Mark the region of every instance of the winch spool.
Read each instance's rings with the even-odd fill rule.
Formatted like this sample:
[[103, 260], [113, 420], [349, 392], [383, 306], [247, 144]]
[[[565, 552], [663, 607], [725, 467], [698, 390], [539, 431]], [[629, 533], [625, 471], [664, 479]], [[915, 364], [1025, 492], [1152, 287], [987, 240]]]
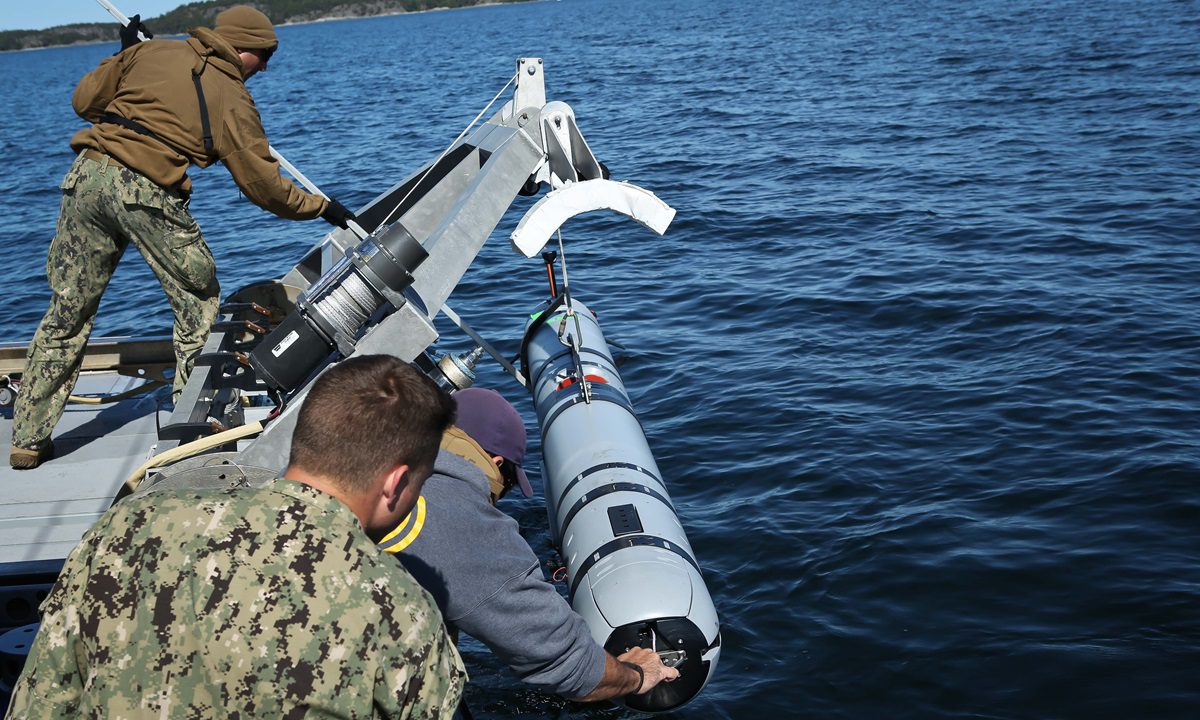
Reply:
[[397, 309], [406, 302], [402, 292], [413, 283], [412, 273], [429, 255], [418, 241], [399, 221], [374, 232], [352, 249], [299, 297], [294, 311], [256, 347], [250, 356], [251, 367], [270, 388], [288, 392], [298, 387], [336, 351], [346, 356], [352, 353], [359, 332], [386, 303]]

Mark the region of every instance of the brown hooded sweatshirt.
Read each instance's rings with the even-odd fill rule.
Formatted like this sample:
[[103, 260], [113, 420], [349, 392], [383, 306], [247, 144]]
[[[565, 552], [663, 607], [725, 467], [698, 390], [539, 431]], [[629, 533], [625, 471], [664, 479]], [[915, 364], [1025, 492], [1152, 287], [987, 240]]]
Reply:
[[[76, 113], [93, 125], [78, 132], [71, 140], [73, 150], [96, 149], [162, 186], [190, 193], [191, 183], [185, 172], [191, 164], [204, 168], [219, 160], [223, 163], [244, 195], [261, 208], [287, 219], [304, 220], [319, 216], [328, 204], [322, 196], [306, 193], [281, 176], [278, 163], [270, 154], [269, 145], [255, 105], [242, 79], [240, 57], [230, 44], [208, 28], [196, 28], [187, 40], [148, 40], [107, 59], [80, 81], [71, 100]], [[198, 98], [192, 79], [193, 70], [199, 72], [210, 119], [213, 147], [211, 154], [206, 154]], [[114, 123], [101, 121], [107, 112], [141, 124], [161, 140]]]

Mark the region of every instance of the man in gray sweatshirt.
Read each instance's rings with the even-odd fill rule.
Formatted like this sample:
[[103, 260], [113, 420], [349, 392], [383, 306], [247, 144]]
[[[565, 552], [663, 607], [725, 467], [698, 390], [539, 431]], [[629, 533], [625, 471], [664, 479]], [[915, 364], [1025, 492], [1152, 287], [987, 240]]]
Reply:
[[527, 498], [532, 492], [522, 464], [526, 446], [526, 433], [520, 414], [496, 391], [470, 387], [455, 393], [459, 420], [444, 435], [432, 476], [426, 481], [415, 509], [379, 546], [395, 555], [434, 599], [452, 633], [461, 630], [484, 643], [526, 683], [575, 700], [592, 701], [648, 692], [660, 682], [674, 680], [679, 672], [663, 665], [654, 651], [638, 647], [614, 658], [593, 640], [586, 625], [554, 587], [545, 581], [538, 558], [520, 534], [518, 524], [493, 504], [516, 484]]

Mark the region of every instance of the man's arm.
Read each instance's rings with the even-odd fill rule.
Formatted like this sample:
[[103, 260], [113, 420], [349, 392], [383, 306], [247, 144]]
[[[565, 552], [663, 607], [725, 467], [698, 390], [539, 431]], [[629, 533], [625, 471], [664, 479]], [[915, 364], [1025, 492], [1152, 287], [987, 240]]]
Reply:
[[[524, 682], [544, 690], [573, 698], [584, 696], [595, 688], [606, 675], [607, 654], [592, 638], [582, 618], [573, 612], [565, 600], [543, 577], [540, 567], [529, 548], [514, 530], [514, 534], [530, 557], [531, 564], [522, 571], [498, 585], [482, 572], [476, 576], [480, 580], [479, 590], [487, 592], [479, 602], [463, 611], [453, 605], [454, 588], [450, 590], [452, 611], [447, 612], [447, 622], [482, 642]], [[482, 560], [499, 558], [480, 553]]]
[[[582, 618], [572, 610], [566, 601], [541, 575], [540, 566], [534, 565], [501, 587], [467, 615], [447, 619], [468, 634], [484, 643], [524, 681], [580, 701], [598, 701], [635, 693], [648, 692], [660, 682], [678, 677], [678, 670], [664, 666], [655, 651], [637, 647], [615, 658], [596, 643]], [[625, 664], [627, 662], [640, 666], [641, 673]], [[518, 534], [516, 538], [532, 554]]]
[[[434, 636], [423, 652], [405, 649], [403, 643], [397, 643], [393, 646], [401, 655], [390, 664], [377, 668], [377, 688], [376, 707], [385, 711], [383, 716], [389, 718], [407, 718], [411, 720], [438, 720], [451, 717], [458, 706], [468, 677], [456, 648], [450, 640], [439, 614], [431, 602], [424, 615], [432, 623], [428, 629]], [[379, 690], [387, 694], [382, 697], [378, 696]]]
[[[82, 679], [76, 664], [75, 638], [78, 628], [70, 626], [76, 619], [73, 612], [67, 613], [60, 608], [58, 612], [48, 612], [44, 617], [25, 663], [24, 669], [15, 687], [6, 717], [14, 720], [29, 718], [78, 718], [77, 711], [83, 688]], [[61, 599], [52, 594], [47, 602], [57, 602]]]
[[[398, 555], [402, 563], [435, 598], [449, 624], [482, 642], [525, 683], [574, 699], [601, 700], [638, 690], [638, 672], [620, 663], [595, 642], [585, 622], [545, 578], [539, 560], [521, 535], [516, 521], [487, 502], [487, 481], [475, 466], [457, 455], [443, 450], [433, 476], [426, 481], [423, 492], [428, 512], [422, 530]], [[636, 653], [632, 661], [642, 667], [648, 683], [657, 684], [663, 671], [656, 655], [650, 660]], [[457, 477], [477, 479], [475, 486]]]
[[83, 693], [83, 670], [78, 666], [82, 653], [80, 649], [80, 613], [84, 608], [82, 601], [96, 542], [96, 528], [91, 528], [70, 554], [57, 581], [41, 607], [42, 619], [22, 672], [15, 686], [6, 718], [14, 720], [30, 718], [75, 718], [81, 715], [79, 706]]
[[105, 111], [110, 102], [114, 99], [122, 72], [122, 61], [117, 55], [104, 59], [97, 68], [83, 77], [78, 84], [73, 94], [72, 101], [73, 108], [78, 115], [89, 122], [96, 122]]
[[[605, 673], [599, 685], [587, 695], [576, 699], [583, 702], [598, 701], [631, 694], [643, 694], [650, 691], [662, 681], [671, 681], [679, 676], [679, 670], [664, 666], [656, 652], [646, 648], [634, 648], [616, 658], [606, 652]], [[642, 668], [641, 674], [624, 663], [632, 663]]]
[[239, 96], [230, 98], [229, 107], [225, 113], [221, 146], [217, 148], [218, 155], [239, 188], [251, 202], [280, 217], [295, 220], [306, 220], [318, 217], [326, 210], [327, 202], [323, 197], [305, 192], [281, 175], [279, 163], [270, 153], [270, 147], [256, 107], [245, 88], [239, 88]]

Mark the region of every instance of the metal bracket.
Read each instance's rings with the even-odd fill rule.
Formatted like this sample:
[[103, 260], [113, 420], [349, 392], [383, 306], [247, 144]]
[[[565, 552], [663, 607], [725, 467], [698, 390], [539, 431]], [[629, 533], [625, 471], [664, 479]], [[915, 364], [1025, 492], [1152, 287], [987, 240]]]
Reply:
[[519, 58], [517, 62], [517, 73], [516, 86], [511, 104], [511, 111], [518, 111], [530, 107], [541, 108], [546, 102], [543, 68], [543, 60], [539, 58]]
[[535, 179], [539, 181], [546, 180], [554, 190], [579, 181], [601, 178], [602, 172], [599, 164], [576, 124], [574, 112], [570, 106], [560, 101], [554, 101], [545, 104], [541, 111], [543, 145], [549, 163], [538, 170]]

